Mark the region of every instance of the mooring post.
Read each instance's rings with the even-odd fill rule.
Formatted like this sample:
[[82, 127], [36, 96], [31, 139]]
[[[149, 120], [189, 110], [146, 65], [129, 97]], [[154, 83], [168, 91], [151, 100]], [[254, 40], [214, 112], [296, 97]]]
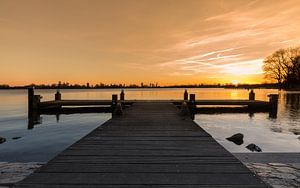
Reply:
[[196, 111], [196, 98], [195, 94], [190, 94], [189, 106], [191, 118], [194, 120], [195, 115]]
[[28, 89], [28, 129], [32, 129], [35, 124], [39, 123], [40, 119], [39, 110], [40, 106], [40, 102], [41, 96], [39, 95], [34, 95], [34, 89], [35, 88], [31, 87], [29, 88]]
[[112, 116], [115, 117], [119, 117], [123, 115], [122, 103], [121, 105], [121, 103], [117, 103], [112, 113]]
[[184, 117], [189, 116], [190, 116], [190, 111], [188, 105], [186, 101], [183, 101], [181, 107], [180, 111], [180, 115]]
[[125, 94], [123, 89], [122, 88], [120, 95], [120, 100], [123, 101], [125, 100]]
[[112, 97], [112, 102], [111, 107], [113, 113], [115, 109], [118, 102], [118, 95], [117, 94], [113, 94]]
[[184, 94], [184, 101], [188, 101], [188, 94], [187, 89], [185, 89]]
[[252, 88], [251, 91], [249, 93], [249, 100], [255, 100], [255, 94]]
[[57, 101], [61, 100], [61, 94], [59, 89], [57, 89], [57, 92], [55, 94], [55, 101]]
[[267, 96], [269, 97], [270, 108], [269, 117], [272, 118], [277, 118], [278, 104], [278, 96], [279, 98], [278, 94], [271, 94]]
[[33, 107], [34, 93], [34, 89], [33, 87], [29, 87], [28, 90], [28, 118], [30, 118], [32, 116], [33, 112]]
[[39, 108], [40, 101], [41, 97], [40, 95], [34, 95], [34, 89], [35, 88], [32, 87], [28, 88], [28, 116], [30, 117], [35, 113], [33, 112], [38, 112]]

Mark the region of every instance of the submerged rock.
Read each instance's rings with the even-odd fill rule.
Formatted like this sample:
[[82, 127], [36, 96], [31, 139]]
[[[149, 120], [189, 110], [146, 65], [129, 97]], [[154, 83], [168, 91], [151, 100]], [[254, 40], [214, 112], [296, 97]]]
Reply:
[[11, 138], [14, 140], [21, 138], [20, 136], [16, 137]]
[[6, 140], [6, 138], [0, 137], [0, 144], [4, 143]]
[[253, 152], [256, 151], [257, 152], [261, 152], [262, 151], [261, 148], [256, 145], [252, 143], [252, 144], [247, 145], [246, 148]]
[[239, 133], [235, 134], [233, 136], [226, 138], [228, 140], [238, 145], [244, 144], [243, 143], [243, 136], [244, 138], [243, 134]]

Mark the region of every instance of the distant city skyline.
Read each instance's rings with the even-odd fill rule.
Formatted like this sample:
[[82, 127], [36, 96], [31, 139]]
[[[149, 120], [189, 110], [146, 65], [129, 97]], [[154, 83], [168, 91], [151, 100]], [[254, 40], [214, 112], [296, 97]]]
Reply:
[[252, 84], [265, 82], [262, 69], [263, 59], [277, 49], [300, 45], [299, 25], [300, 15], [300, 4], [298, 0], [276, 1], [264, 0], [214, 0], [210, 1], [188, 0], [94, 0], [86, 1], [46, 0], [42, 1], [32, 0], [20, 1], [0, 0], [0, 84], [19, 85], [58, 83], [60, 81], [82, 84], [113, 83], [132, 84], [148, 83], [158, 83], [162, 86], [166, 85], [187, 84], [247, 83]]

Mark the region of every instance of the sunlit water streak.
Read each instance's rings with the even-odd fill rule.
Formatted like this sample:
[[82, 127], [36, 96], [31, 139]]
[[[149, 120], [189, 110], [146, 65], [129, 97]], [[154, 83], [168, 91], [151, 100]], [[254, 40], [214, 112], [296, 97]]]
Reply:
[[[8, 140], [0, 146], [0, 161], [46, 161], [50, 159], [83, 136], [97, 127], [110, 118], [111, 114], [83, 114], [61, 115], [58, 123], [56, 117], [51, 115], [42, 115], [42, 124], [35, 125], [34, 129], [27, 130], [27, 90], [0, 90], [0, 136], [4, 137]], [[252, 117], [247, 114], [216, 114], [210, 115], [202, 114], [196, 115], [195, 121], [227, 149], [232, 152], [251, 152], [244, 147], [252, 142], [262, 148], [263, 152], [300, 152], [300, 142], [299, 138], [300, 130], [300, 92], [286, 92], [280, 91], [279, 110], [277, 119], [270, 119], [267, 113], [255, 113]], [[125, 95], [126, 99], [182, 99], [184, 89], [125, 89]], [[223, 89], [188, 89], [189, 93], [195, 93], [197, 99], [247, 99], [249, 90]], [[120, 93], [120, 89], [102, 89], [92, 90], [62, 90], [62, 99], [111, 99], [111, 95]], [[244, 144], [239, 146], [226, 140], [226, 138], [236, 133], [240, 133], [244, 134]], [[267, 94], [278, 93], [278, 90], [255, 90], [257, 100], [268, 100]], [[55, 90], [36, 90], [36, 94], [42, 95], [44, 100], [52, 100], [54, 97]], [[22, 137], [14, 141], [13, 137]]]

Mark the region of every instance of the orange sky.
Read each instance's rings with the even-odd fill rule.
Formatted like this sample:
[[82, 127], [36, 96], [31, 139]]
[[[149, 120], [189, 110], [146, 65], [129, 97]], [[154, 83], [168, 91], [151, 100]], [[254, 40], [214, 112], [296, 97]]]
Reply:
[[230, 0], [213, 0], [207, 1], [193, 0], [105, 0], [72, 1], [54, 0], [25, 0], [0, 0], [0, 84], [21, 85], [33, 83], [55, 83], [62, 81], [73, 83], [124, 83], [157, 82], [161, 85], [167, 84], [208, 83], [223, 83], [238, 82], [259, 83], [264, 81], [261, 67], [263, 58], [279, 48], [300, 45], [300, 4], [298, 0]]

